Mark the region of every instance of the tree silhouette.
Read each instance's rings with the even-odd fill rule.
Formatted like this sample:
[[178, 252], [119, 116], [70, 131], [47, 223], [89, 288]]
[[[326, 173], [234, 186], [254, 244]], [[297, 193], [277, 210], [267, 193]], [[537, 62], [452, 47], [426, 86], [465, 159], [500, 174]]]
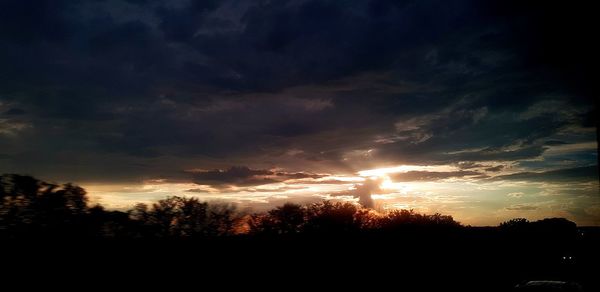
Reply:
[[188, 198], [173, 196], [159, 201], [153, 204], [151, 208], [144, 204], [138, 204], [130, 212], [131, 218], [144, 226], [143, 234], [165, 238], [215, 236], [232, 235], [235, 224], [239, 219], [232, 205], [222, 204], [209, 205], [205, 202], [201, 202], [196, 198]]
[[523, 218], [516, 218], [500, 223], [499, 227], [503, 229], [508, 230], [512, 229], [512, 230], [525, 228], [529, 225], [529, 221], [527, 219]]
[[[191, 262], [189, 255], [199, 260], [206, 260], [206, 250], [212, 251], [221, 246], [246, 253], [259, 255], [261, 260], [270, 253], [277, 261], [271, 263], [273, 267], [298, 263], [296, 253], [309, 251], [311, 256], [352, 270], [372, 267], [377, 255], [389, 262], [414, 263], [404, 265], [407, 271], [417, 271], [431, 277], [432, 269], [444, 275], [449, 271], [430, 264], [437, 262], [453, 263], [464, 262], [475, 268], [489, 262], [488, 268], [497, 268], [492, 272], [482, 269], [477, 280], [483, 283], [494, 277], [503, 281], [499, 288], [509, 288], [525, 276], [551, 272], [570, 277], [581, 275], [596, 280], [596, 273], [583, 271], [580, 267], [597, 263], [600, 257], [587, 256], [597, 250], [599, 234], [592, 229], [578, 229], [574, 222], [561, 218], [551, 218], [531, 222], [523, 218], [510, 219], [496, 227], [477, 227], [463, 226], [448, 215], [419, 213], [412, 210], [394, 210], [382, 213], [353, 203], [325, 201], [308, 205], [287, 203], [267, 211], [243, 216], [233, 205], [209, 203], [190, 197], [168, 197], [151, 204], [137, 204], [127, 211], [108, 210], [100, 205], [89, 206], [86, 191], [72, 184], [51, 184], [28, 176], [0, 175], [0, 244], [16, 242], [15, 247], [27, 242], [37, 245], [23, 253], [15, 253], [13, 247], [4, 249], [2, 256], [13, 253], [17, 256], [28, 255], [56, 239], [63, 249], [62, 253], [48, 248], [62, 260], [65, 253], [81, 257], [83, 250], [78, 252], [77, 247], [88, 249], [95, 242], [121, 249], [129, 240], [134, 239], [134, 250], [145, 245], [151, 248], [147, 254], [154, 267], [162, 252], [168, 258], [178, 258], [186, 261], [185, 267]], [[80, 239], [92, 239], [84, 244], [75, 245]], [[126, 251], [119, 260], [130, 256]], [[345, 264], [359, 260], [359, 265]], [[502, 265], [506, 265], [511, 269], [501, 270]], [[222, 263], [229, 264], [228, 260], [221, 258]], [[426, 266], [414, 266], [415, 261]], [[129, 259], [129, 263], [141, 263]], [[396, 274], [397, 265], [392, 268]]]
[[129, 216], [129, 212], [113, 211], [107, 211], [100, 205], [96, 205], [88, 209], [86, 219], [87, 232], [85, 236], [95, 238], [114, 238], [121, 239], [140, 238], [145, 236], [143, 233], [143, 229], [139, 222], [131, 220]]
[[220, 204], [213, 204], [209, 205], [208, 211], [208, 216], [207, 227], [204, 232], [204, 235], [213, 236], [228, 236], [234, 234], [236, 225], [238, 225], [239, 221], [242, 219], [241, 214], [237, 213], [235, 205], [231, 204], [222, 203]]
[[43, 182], [28, 176], [11, 174], [0, 176], [0, 197], [2, 201], [0, 207], [0, 230], [6, 237], [35, 236], [75, 236], [84, 230], [85, 217], [87, 210], [87, 200], [86, 193], [82, 188], [69, 184], [60, 186]]
[[[392, 237], [407, 231], [421, 231], [430, 234], [442, 231], [453, 231], [463, 226], [450, 216], [437, 213], [432, 215], [418, 213], [413, 210], [393, 210], [382, 214], [354, 203], [325, 201], [305, 206], [289, 203], [274, 208], [267, 212], [242, 216], [233, 205], [202, 202], [198, 198], [173, 196], [158, 201], [150, 205], [138, 204], [128, 211], [105, 210], [101, 205], [89, 206], [86, 190], [71, 184], [59, 185], [40, 181], [32, 177], [13, 174], [0, 175], [0, 238], [24, 238], [31, 237], [64, 238], [80, 237], [89, 238], [119, 238], [124, 239], [143, 238], [196, 239], [212, 237], [225, 237], [243, 233], [252, 236], [332, 236], [346, 234], [377, 234], [384, 237]], [[531, 222], [523, 218], [515, 218], [500, 224], [497, 229], [507, 238], [559, 242], [573, 241], [578, 233], [576, 224], [563, 218], [552, 218]]]
[[249, 219], [250, 232], [256, 234], [296, 234], [301, 232], [307, 216], [307, 210], [302, 206], [297, 204], [287, 203], [282, 206], [279, 206], [265, 214], [255, 214]]
[[454, 228], [461, 227], [460, 223], [455, 221], [452, 216], [444, 215], [437, 213], [432, 215], [420, 214], [413, 211], [415, 210], [393, 210], [381, 216], [372, 219], [371, 228], [389, 231], [392, 231], [404, 229], [405, 230], [409, 228], [413, 230], [415, 229], [434, 228], [440, 229], [445, 228]]
[[548, 218], [532, 222], [531, 222], [524, 218], [516, 218], [501, 223], [499, 226], [501, 230], [508, 233], [515, 234], [519, 233], [538, 236], [542, 236], [575, 237], [577, 234], [577, 226], [575, 223], [563, 218]]
[[321, 203], [316, 203], [309, 206], [307, 212], [307, 218], [304, 229], [310, 233], [331, 234], [356, 232], [360, 230], [362, 226], [362, 222], [360, 221], [360, 217], [354, 217], [358, 210], [357, 206], [351, 203], [345, 202], [346, 203], [338, 202], [325, 201]]

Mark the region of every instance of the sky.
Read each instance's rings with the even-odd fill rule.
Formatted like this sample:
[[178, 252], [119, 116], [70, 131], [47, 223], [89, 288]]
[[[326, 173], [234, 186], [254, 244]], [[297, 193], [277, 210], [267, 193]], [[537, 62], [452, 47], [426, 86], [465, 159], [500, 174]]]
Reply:
[[413, 209], [420, 212], [449, 214], [466, 225], [494, 225], [511, 218], [521, 217], [533, 220], [550, 217], [564, 217], [581, 225], [600, 225], [600, 197], [598, 177], [597, 111], [592, 75], [596, 70], [597, 52], [594, 9], [583, 3], [549, 3], [545, 1], [338, 1], [316, 0], [243, 1], [63, 0], [5, 0], [0, 2], [0, 173], [28, 174], [47, 181], [76, 183], [87, 189], [92, 201], [113, 209], [127, 209], [139, 202], [150, 203], [168, 196], [194, 196], [204, 200], [237, 204], [240, 209], [265, 210], [286, 202], [309, 203], [325, 199], [355, 202], [382, 212], [394, 209]]

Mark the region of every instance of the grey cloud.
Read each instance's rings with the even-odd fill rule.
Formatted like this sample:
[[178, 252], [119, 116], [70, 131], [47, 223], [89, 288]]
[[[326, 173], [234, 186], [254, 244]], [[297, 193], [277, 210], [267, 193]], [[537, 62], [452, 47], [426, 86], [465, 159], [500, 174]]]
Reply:
[[503, 165], [496, 165], [498, 166], [489, 167], [484, 169], [485, 171], [492, 172], [498, 172], [505, 168], [504, 167]]
[[294, 186], [282, 186], [284, 187], [270, 188], [250, 188], [245, 191], [252, 192], [284, 192], [290, 190], [299, 190], [304, 189], [304, 187]]
[[325, 176], [327, 175], [320, 174], [316, 174], [301, 172], [275, 172], [274, 174], [279, 177], [284, 178], [287, 180], [296, 179], [307, 179], [305, 178], [317, 179]]
[[247, 185], [260, 184], [275, 182], [275, 180], [264, 177], [273, 174], [273, 172], [268, 170], [256, 170], [245, 167], [232, 167], [225, 170], [192, 171], [191, 171], [194, 176], [194, 182], [198, 184], [218, 185], [225, 184]]
[[469, 161], [462, 161], [455, 164], [461, 169], [471, 169], [476, 168], [485, 167], [485, 165]]
[[208, 190], [198, 188], [195, 188], [191, 189], [185, 190], [185, 192], [194, 193], [206, 193], [207, 191]]
[[506, 210], [513, 211], [533, 211], [538, 209], [538, 207], [536, 206], [525, 204], [516, 204], [505, 208]]
[[429, 181], [445, 179], [452, 178], [460, 178], [471, 177], [482, 178], [486, 176], [480, 172], [474, 171], [460, 171], [442, 172], [418, 171], [410, 171], [408, 172], [395, 174], [390, 176], [393, 181], [405, 182], [408, 181]]
[[553, 140], [548, 140], [550, 141], [546, 141], [544, 144], [548, 146], [556, 146], [570, 144], [568, 143], [563, 141]]
[[586, 181], [598, 181], [598, 166], [588, 166], [555, 170], [538, 172], [523, 172], [506, 175], [497, 176], [490, 179], [495, 181], [502, 180], [515, 180], [522, 181], [545, 182], [563, 182]]
[[188, 172], [193, 176], [193, 182], [197, 184], [204, 185], [220, 188], [225, 188], [231, 186], [253, 186], [262, 185], [279, 182], [284, 182], [290, 180], [311, 178], [312, 179], [323, 177], [324, 175], [298, 172], [275, 172], [270, 170], [258, 169], [253, 169], [243, 166], [235, 166], [224, 170], [217, 169], [213, 170], [192, 170]]

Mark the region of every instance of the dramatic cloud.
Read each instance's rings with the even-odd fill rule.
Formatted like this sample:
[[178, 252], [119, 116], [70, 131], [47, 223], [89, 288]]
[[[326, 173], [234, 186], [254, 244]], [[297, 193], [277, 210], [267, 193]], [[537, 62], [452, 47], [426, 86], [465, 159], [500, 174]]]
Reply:
[[523, 181], [546, 182], [565, 182], [588, 181], [598, 181], [598, 166], [585, 166], [587, 167], [582, 167], [563, 169], [541, 172], [523, 172], [506, 175], [503, 175], [492, 178], [492, 180], [518, 180]]
[[332, 193], [330, 195], [334, 197], [339, 196], [350, 196], [358, 199], [358, 203], [364, 207], [373, 208], [374, 206], [374, 202], [372, 198], [372, 194], [376, 193], [380, 193], [384, 192], [380, 185], [382, 181], [378, 179], [368, 179], [362, 183], [356, 184], [349, 190]]
[[193, 170], [187, 171], [193, 175], [193, 182], [202, 185], [208, 185], [214, 187], [241, 186], [251, 186], [262, 185], [279, 182], [284, 182], [289, 180], [306, 179], [308, 178], [313, 179], [324, 177], [327, 175], [312, 174], [300, 172], [294, 173], [267, 170], [253, 169], [243, 166], [231, 167], [225, 170]]
[[269, 175], [273, 175], [273, 172], [266, 170], [253, 170], [246, 167], [232, 167], [226, 170], [193, 171], [194, 175], [194, 182], [198, 184], [213, 185], [241, 185], [245, 186], [250, 185], [258, 185], [276, 182], [275, 180], [267, 177]]
[[401, 173], [390, 176], [395, 181], [401, 182], [404, 181], [431, 181], [452, 178], [458, 178], [471, 177], [482, 178], [487, 176], [479, 172], [473, 171], [463, 171], [441, 172], [417, 171], [408, 171], [410, 172]]
[[[435, 182], [441, 184], [460, 180], [480, 183], [487, 196], [505, 197], [513, 189], [495, 193], [491, 184], [552, 181], [557, 183], [597, 181], [597, 123], [595, 66], [596, 48], [592, 43], [596, 16], [592, 4], [566, 5], [562, 3], [531, 4], [520, 1], [491, 1], [457, 0], [450, 5], [442, 0], [412, 1], [364, 0], [198, 1], [128, 1], [5, 0], [0, 2], [0, 173], [31, 174], [50, 181], [71, 181], [85, 185], [110, 184], [138, 184], [160, 178], [172, 183], [197, 185], [181, 188], [224, 192], [239, 188], [257, 195], [266, 187], [288, 192], [287, 185], [304, 186], [302, 195], [338, 192], [348, 185], [357, 185], [353, 195], [367, 205], [377, 187], [346, 180], [363, 170], [404, 165], [453, 167], [449, 171], [417, 170], [392, 175], [392, 182], [400, 184]], [[597, 194], [597, 190], [587, 190], [587, 195]]]

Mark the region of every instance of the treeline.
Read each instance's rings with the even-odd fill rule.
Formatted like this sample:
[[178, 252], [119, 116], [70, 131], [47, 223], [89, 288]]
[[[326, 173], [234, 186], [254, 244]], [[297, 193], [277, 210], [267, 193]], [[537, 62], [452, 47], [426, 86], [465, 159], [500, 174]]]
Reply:
[[[223, 274], [238, 282], [232, 271], [255, 275], [249, 282], [257, 283], [272, 275], [276, 278], [289, 277], [289, 283], [296, 283], [311, 279], [319, 279], [315, 287], [335, 272], [353, 277], [348, 283], [366, 282], [369, 288], [381, 278], [398, 279], [402, 289], [415, 285], [418, 291], [468, 291], [508, 291], [518, 283], [528, 279], [556, 279], [573, 280], [598, 292], [595, 270], [585, 268], [600, 262], [597, 250], [600, 234], [598, 229], [577, 228], [575, 224], [565, 219], [555, 218], [532, 222], [517, 218], [493, 227], [473, 227], [461, 225], [450, 216], [437, 214], [426, 215], [407, 210], [396, 210], [383, 214], [348, 203], [326, 201], [309, 205], [285, 204], [263, 213], [248, 213], [236, 209], [234, 205], [206, 203], [195, 198], [169, 197], [149, 205], [139, 204], [127, 211], [106, 210], [102, 206], [89, 204], [85, 190], [72, 184], [55, 185], [22, 175], [1, 175], [0, 180], [0, 243], [3, 266], [33, 279], [30, 271], [59, 271], [61, 283], [64, 275], [91, 275], [90, 271], [101, 269], [100, 275], [106, 271], [129, 278], [133, 271], [143, 275], [136, 279], [169, 279], [170, 283], [197, 279], [202, 267], [219, 275], [200, 278], [204, 284], [217, 279], [222, 286]], [[192, 274], [182, 277], [182, 270]], [[66, 273], [63, 266], [71, 267]]]
[[[348, 203], [326, 201], [305, 206], [289, 203], [275, 208], [265, 213], [247, 214], [237, 211], [233, 204], [210, 204], [194, 198], [170, 197], [149, 205], [139, 204], [127, 212], [107, 210], [99, 205], [89, 206], [86, 190], [72, 184], [56, 185], [27, 176], [9, 174], [0, 176], [0, 238], [48, 237], [55, 238], [182, 238], [209, 238], [235, 236], [254, 237], [316, 236], [326, 236], [346, 234], [394, 234], [402, 232], [419, 231], [435, 232], [452, 231], [466, 228], [450, 216], [438, 214], [426, 215], [407, 210], [396, 210], [383, 214]], [[515, 219], [499, 225], [501, 229], [511, 232], [525, 232], [540, 227], [554, 229], [558, 226], [572, 231], [576, 230], [575, 224], [564, 219], [549, 219], [540, 223], [532, 223], [522, 219]]]

